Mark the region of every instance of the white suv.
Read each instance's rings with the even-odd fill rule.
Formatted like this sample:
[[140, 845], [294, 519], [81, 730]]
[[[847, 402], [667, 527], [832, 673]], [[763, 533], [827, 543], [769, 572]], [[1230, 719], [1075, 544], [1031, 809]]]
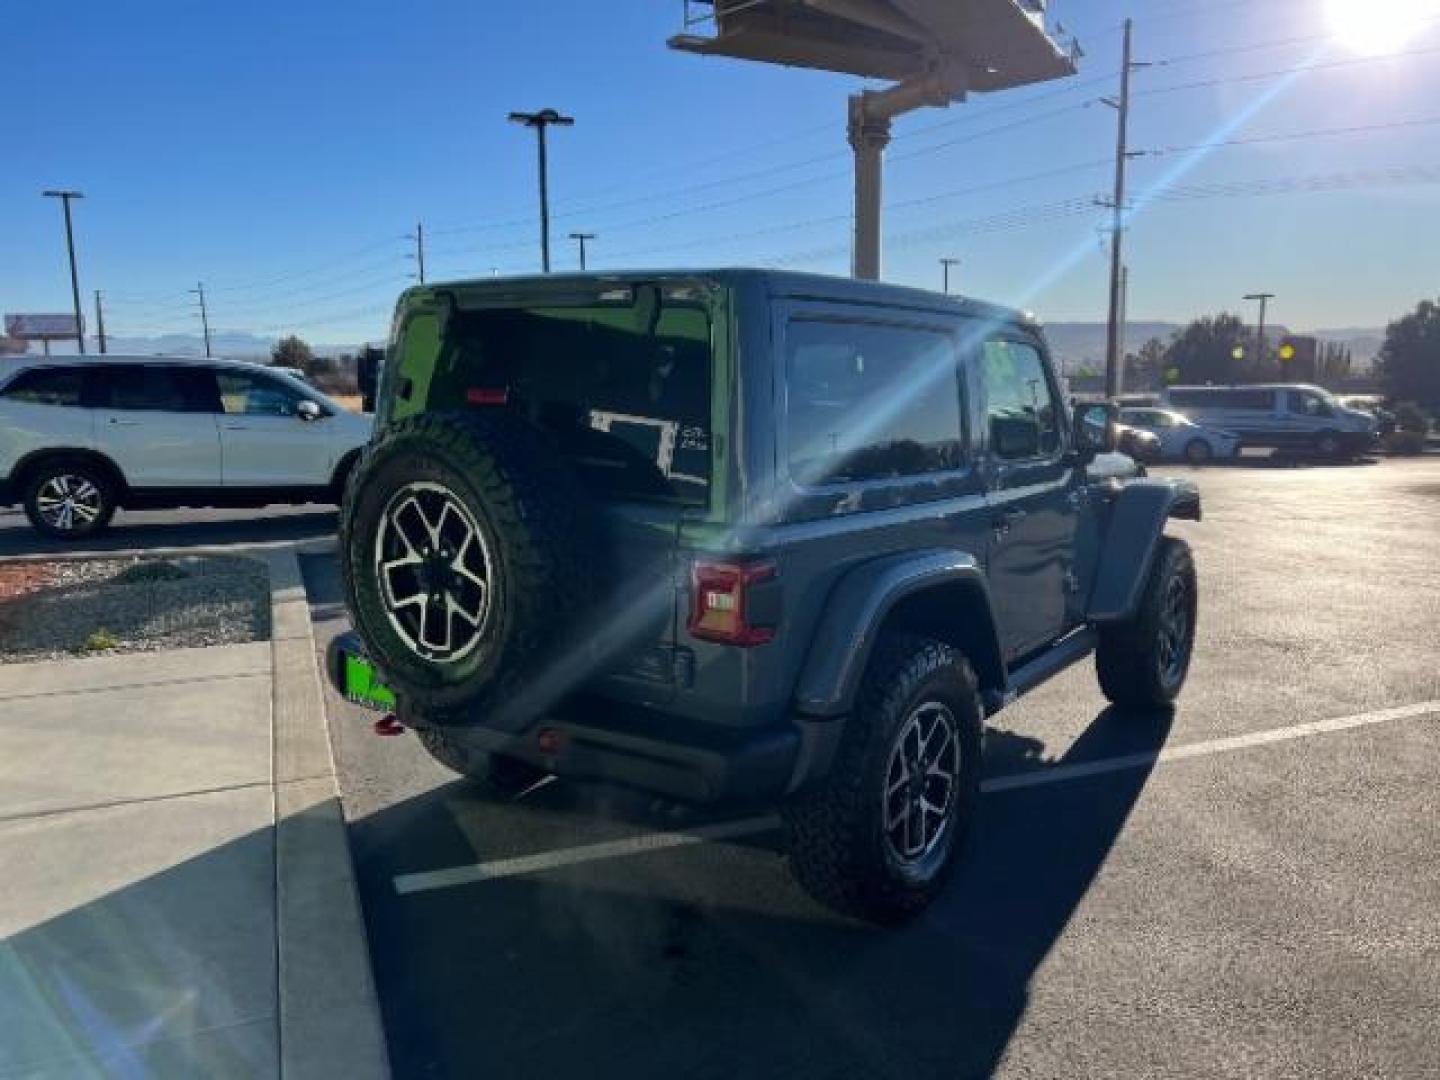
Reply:
[[256, 506], [279, 502], [338, 502], [348, 473], [371, 435], [372, 418], [348, 412], [302, 381], [261, 365], [227, 361], [115, 356], [0, 360], [0, 506], [22, 502], [32, 525], [50, 537], [77, 538], [103, 530], [117, 507]]

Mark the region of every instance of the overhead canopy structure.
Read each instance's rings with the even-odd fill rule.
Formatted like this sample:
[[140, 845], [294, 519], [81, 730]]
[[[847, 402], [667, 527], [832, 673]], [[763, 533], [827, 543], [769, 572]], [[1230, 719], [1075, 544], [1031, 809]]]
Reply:
[[[896, 83], [886, 90], [859, 93], [850, 100], [849, 137], [856, 159], [855, 237], [853, 269], [856, 277], [879, 277], [880, 162], [892, 117], [926, 105], [945, 106], [971, 92], [989, 92], [1073, 75], [1079, 48], [1065, 49], [1047, 30], [1044, 0], [685, 0], [685, 31], [669, 39], [670, 46], [684, 51], [829, 71]], [[713, 31], [708, 36], [694, 32], [703, 26]]]

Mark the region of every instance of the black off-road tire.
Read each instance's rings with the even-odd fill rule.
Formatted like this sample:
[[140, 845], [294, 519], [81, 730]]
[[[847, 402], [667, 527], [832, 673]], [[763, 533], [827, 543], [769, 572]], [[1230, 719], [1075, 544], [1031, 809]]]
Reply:
[[[1194, 563], [1188, 544], [1181, 538], [1162, 537], [1136, 614], [1124, 623], [1101, 625], [1095, 665], [1103, 693], [1112, 703], [1126, 709], [1151, 710], [1170, 706], [1184, 685], [1193, 652], [1198, 596]], [[1186, 621], [1178, 662], [1166, 650], [1161, 636], [1167, 631], [1167, 602], [1176, 603], [1175, 589], [1181, 590], [1178, 600]]]
[[416, 735], [424, 748], [438, 763], [464, 777], [490, 795], [512, 799], [550, 775], [543, 770], [517, 759], [472, 749], [464, 745], [443, 728], [416, 729]]
[[[27, 471], [22, 488], [22, 502], [27, 517], [34, 528], [44, 536], [54, 539], [70, 541], [91, 537], [103, 531], [109, 524], [117, 507], [117, 491], [112, 477], [103, 469], [83, 458], [53, 457]], [[61, 529], [47, 521], [41, 512], [39, 502], [42, 489], [53, 480], [65, 477], [92, 485], [99, 500], [98, 512], [92, 521]]]
[[[341, 569], [349, 611], [370, 655], [394, 689], [437, 722], [464, 723], [484, 718], [495, 726], [517, 729], [527, 721], [522, 708], [536, 703], [520, 691], [560, 681], [535, 677], [565, 645], [567, 619], [585, 610], [592, 593], [587, 561], [597, 560], [587, 502], [567, 462], [542, 430], [508, 410], [492, 409], [470, 414], [426, 413], [392, 424], [369, 449], [350, 476], [340, 518]], [[493, 556], [495, 578], [480, 641], [468, 655], [450, 661], [426, 657], [406, 642], [390, 623], [375, 566], [375, 550], [383, 515], [396, 494], [412, 483], [437, 484], [473, 516]]]
[[[791, 798], [782, 809], [791, 866], [801, 885], [818, 901], [838, 911], [881, 923], [900, 922], [921, 912], [944, 887], [975, 811], [979, 795], [983, 717], [976, 679], [967, 659], [952, 647], [925, 637], [898, 634], [884, 636], [876, 645], [830, 774], [816, 787]], [[960, 749], [959, 772], [943, 833], [932, 851], [910, 864], [898, 860], [884, 837], [883, 803], [891, 752], [913, 712], [930, 701], [944, 704], [952, 714]]]

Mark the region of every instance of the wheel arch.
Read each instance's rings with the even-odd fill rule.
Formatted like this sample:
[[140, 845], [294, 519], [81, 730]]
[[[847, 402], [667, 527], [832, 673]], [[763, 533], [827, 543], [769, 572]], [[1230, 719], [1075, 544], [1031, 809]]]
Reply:
[[899, 630], [934, 638], [961, 650], [970, 661], [982, 691], [1003, 691], [1007, 681], [985, 575], [977, 560], [969, 554], [952, 551], [932, 551], [877, 558], [863, 563], [847, 572], [833, 590], [797, 681], [795, 705], [802, 714], [837, 717], [851, 709], [877, 640], [887, 631]]
[[1101, 554], [1087, 608], [1087, 620], [1097, 623], [1121, 622], [1129, 618], [1138, 605], [1164, 531], [1166, 519], [1173, 517], [1199, 521], [1201, 517], [1200, 495], [1195, 485], [1187, 479], [1146, 479], [1125, 483], [1112, 505], [1101, 548]]
[[104, 471], [114, 485], [117, 498], [123, 496], [129, 486], [123, 472], [115, 462], [102, 452], [86, 447], [47, 447], [27, 454], [19, 460], [11, 471], [10, 478], [18, 497], [22, 495], [31, 477], [38, 468], [55, 461], [81, 461]]

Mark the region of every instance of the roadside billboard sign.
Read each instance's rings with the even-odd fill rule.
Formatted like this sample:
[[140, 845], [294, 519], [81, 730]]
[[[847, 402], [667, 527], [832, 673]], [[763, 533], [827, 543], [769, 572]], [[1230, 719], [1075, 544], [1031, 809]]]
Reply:
[[23, 340], [53, 340], [76, 339], [80, 332], [75, 315], [68, 313], [12, 313], [5, 315], [5, 330], [8, 337]]

